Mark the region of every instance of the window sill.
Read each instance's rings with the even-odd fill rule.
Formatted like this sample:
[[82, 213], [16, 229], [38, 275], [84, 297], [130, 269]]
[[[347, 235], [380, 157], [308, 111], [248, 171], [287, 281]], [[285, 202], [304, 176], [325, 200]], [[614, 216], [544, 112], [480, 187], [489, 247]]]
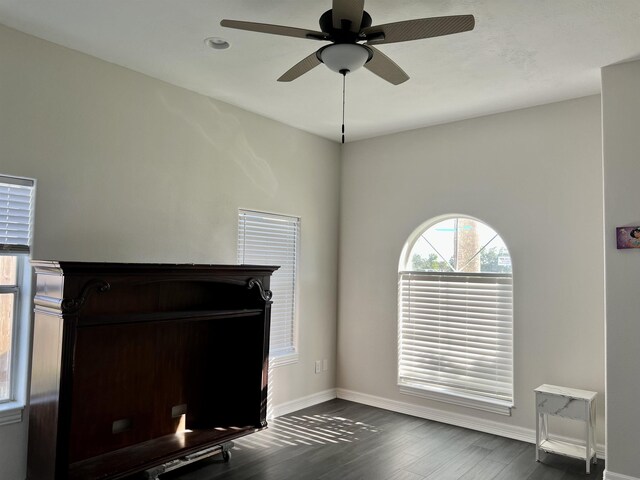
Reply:
[[297, 363], [299, 359], [299, 355], [296, 351], [291, 353], [283, 354], [278, 356], [270, 357], [269, 362], [270, 367], [274, 368], [286, 365], [293, 364]]
[[467, 407], [507, 416], [511, 416], [512, 405], [506, 402], [494, 401], [490, 401], [478, 398], [464, 396], [432, 390], [427, 390], [422, 387], [410, 386], [401, 384], [399, 387], [400, 393], [410, 395], [416, 396], [455, 405]]
[[8, 402], [0, 405], [0, 426], [12, 424], [21, 422], [23, 418], [24, 405], [22, 405], [17, 402]]

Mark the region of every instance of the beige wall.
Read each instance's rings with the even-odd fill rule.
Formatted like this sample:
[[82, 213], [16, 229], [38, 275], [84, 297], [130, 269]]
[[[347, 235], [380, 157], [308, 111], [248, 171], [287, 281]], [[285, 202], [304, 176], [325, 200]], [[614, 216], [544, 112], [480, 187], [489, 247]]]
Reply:
[[[277, 386], [274, 399], [276, 405], [334, 387], [339, 179], [339, 145], [228, 105], [0, 26], [0, 173], [36, 178], [37, 188], [34, 258], [91, 261], [218, 263], [236, 263], [237, 209], [246, 208], [301, 216], [302, 220], [301, 252], [299, 277], [300, 363], [277, 368], [274, 376]], [[24, 479], [26, 430], [24, 424], [0, 427], [0, 478], [10, 480]], [[329, 358], [329, 372], [314, 375], [314, 359]]]
[[[604, 345], [603, 224], [600, 113], [600, 96], [596, 96], [423, 129], [347, 144], [343, 150], [341, 215], [338, 373], [338, 388], [371, 396], [373, 403], [398, 402], [482, 420], [494, 429], [527, 437], [535, 427], [533, 389], [543, 382], [600, 391], [598, 411], [598, 442], [604, 444]], [[413, 230], [429, 219], [444, 214], [461, 214], [479, 218], [494, 228], [508, 244], [514, 268], [515, 382], [515, 407], [511, 418], [399, 394], [397, 383], [397, 270], [402, 247]], [[579, 435], [581, 430], [560, 426], [559, 432], [571, 436]]]
[[638, 409], [640, 394], [640, 296], [638, 290], [640, 275], [640, 253], [636, 250], [616, 250], [615, 227], [640, 225], [640, 163], [639, 159], [640, 141], [638, 130], [640, 123], [640, 61], [606, 67], [602, 71], [603, 148], [604, 154], [605, 229], [606, 294], [607, 402], [607, 479], [616, 480], [640, 478], [640, 416]]

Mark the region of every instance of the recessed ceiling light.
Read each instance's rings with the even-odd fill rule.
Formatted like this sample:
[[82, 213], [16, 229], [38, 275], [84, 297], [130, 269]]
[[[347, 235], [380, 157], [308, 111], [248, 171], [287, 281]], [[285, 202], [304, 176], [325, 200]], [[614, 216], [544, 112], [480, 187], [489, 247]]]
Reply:
[[205, 44], [206, 45], [211, 48], [220, 50], [227, 49], [231, 46], [230, 45], [225, 39], [218, 37], [209, 37], [204, 40]]

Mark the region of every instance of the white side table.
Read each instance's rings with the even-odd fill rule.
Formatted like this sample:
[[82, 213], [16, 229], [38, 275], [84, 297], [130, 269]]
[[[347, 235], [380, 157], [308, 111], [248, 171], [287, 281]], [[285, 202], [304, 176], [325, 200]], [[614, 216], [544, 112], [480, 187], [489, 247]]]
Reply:
[[[586, 473], [590, 474], [590, 465], [597, 462], [595, 437], [596, 409], [596, 392], [575, 389], [544, 384], [534, 390], [536, 398], [536, 461], [540, 460], [539, 453], [541, 449], [546, 452], [564, 455], [575, 458], [586, 460]], [[585, 431], [585, 445], [575, 444], [549, 438], [548, 425], [548, 415], [584, 421], [586, 426]]]

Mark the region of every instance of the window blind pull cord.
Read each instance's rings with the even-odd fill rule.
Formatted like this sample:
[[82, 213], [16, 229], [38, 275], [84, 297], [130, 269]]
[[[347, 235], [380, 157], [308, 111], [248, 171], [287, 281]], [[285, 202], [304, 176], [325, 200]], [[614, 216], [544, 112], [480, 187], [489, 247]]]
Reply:
[[345, 142], [345, 94], [346, 74], [350, 71], [346, 69], [342, 69], [339, 73], [343, 74], [343, 81], [342, 104], [342, 144], [346, 143]]

